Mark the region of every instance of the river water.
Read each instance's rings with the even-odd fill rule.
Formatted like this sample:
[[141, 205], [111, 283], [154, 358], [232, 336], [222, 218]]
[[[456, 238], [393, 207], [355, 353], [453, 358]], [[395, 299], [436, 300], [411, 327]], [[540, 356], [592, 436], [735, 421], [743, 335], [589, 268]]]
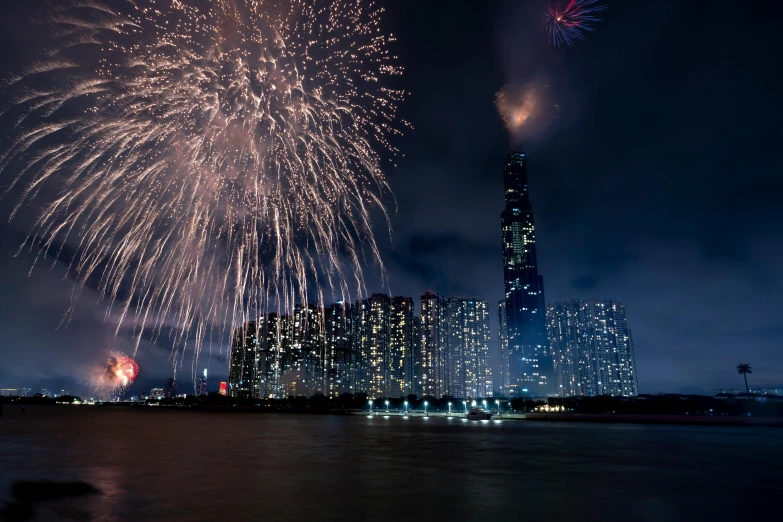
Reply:
[[294, 520], [361, 520], [379, 522], [391, 520], [574, 521], [612, 521], [773, 520], [783, 513], [778, 496], [783, 485], [783, 429], [766, 428], [656, 426], [510, 421], [469, 422], [456, 419], [219, 413], [153, 408], [106, 408], [83, 406], [28, 406], [27, 414], [7, 405], [0, 421], [0, 501], [10, 501], [10, 486], [15, 480], [83, 480], [101, 489], [102, 495], [38, 508], [39, 520], [59, 520], [79, 516], [64, 509], [81, 510], [83, 519], [107, 521]]

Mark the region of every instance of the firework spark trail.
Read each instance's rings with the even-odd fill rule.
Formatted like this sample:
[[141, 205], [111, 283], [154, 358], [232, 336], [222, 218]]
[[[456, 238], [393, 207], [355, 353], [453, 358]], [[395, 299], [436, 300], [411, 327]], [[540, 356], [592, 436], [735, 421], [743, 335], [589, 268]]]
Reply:
[[[271, 309], [291, 310], [295, 301], [307, 302], [308, 283], [323, 278], [343, 299], [364, 291], [361, 262], [367, 254], [381, 264], [371, 227], [370, 211], [383, 208], [382, 197], [389, 188], [380, 167], [382, 151], [397, 152], [387, 139], [398, 132], [396, 110], [405, 93], [383, 86], [383, 79], [403, 73], [388, 48], [394, 38], [380, 31], [382, 8], [366, 0], [120, 0], [77, 0], [52, 9], [49, 20], [58, 44], [46, 58], [5, 83], [9, 102], [1, 117], [14, 122], [14, 139], [0, 157], [0, 170], [18, 172], [8, 190], [22, 191], [15, 210], [55, 188], [56, 195], [46, 201], [27, 241], [47, 251], [75, 245], [69, 269], [83, 285], [92, 275], [100, 278], [99, 290], [119, 313], [118, 326], [132, 320], [137, 343], [146, 332], [173, 331], [175, 367], [188, 347], [198, 356], [204, 340]], [[96, 59], [74, 62], [73, 47]], [[315, 292], [323, 302], [323, 289]]]
[[586, 36], [585, 32], [595, 30], [590, 24], [601, 20], [596, 14], [609, 8], [605, 5], [596, 5], [599, 0], [566, 0], [566, 2], [559, 1], [548, 5], [546, 20], [549, 39], [553, 44], [559, 46], [563, 44], [572, 45], [576, 39], [583, 40]]
[[105, 367], [95, 371], [88, 380], [89, 389], [98, 396], [105, 399], [119, 397], [133, 383], [139, 372], [139, 367], [134, 359], [120, 352], [112, 351]]

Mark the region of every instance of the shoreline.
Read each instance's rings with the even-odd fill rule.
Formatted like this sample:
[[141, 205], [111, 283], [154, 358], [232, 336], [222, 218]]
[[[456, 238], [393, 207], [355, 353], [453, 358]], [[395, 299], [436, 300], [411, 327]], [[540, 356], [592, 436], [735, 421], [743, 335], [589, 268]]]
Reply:
[[[493, 416], [492, 420], [548, 422], [639, 424], [714, 426], [768, 427], [783, 428], [783, 417], [756, 417], [691, 415], [633, 414], [611, 414], [531, 412], [525, 413], [514, 412]], [[183, 411], [221, 413], [252, 414], [334, 415], [339, 416], [418, 418], [422, 417], [463, 419], [465, 414], [454, 412], [427, 412], [412, 410], [406, 414], [398, 411], [375, 411], [369, 414], [367, 410], [349, 409], [284, 408], [241, 406], [201, 406], [167, 405], [158, 406], [115, 403], [90, 405], [44, 404], [26, 404], [31, 414], [39, 407], [70, 407], [94, 409], [162, 411]], [[6, 409], [6, 413], [14, 416], [18, 413], [14, 407]]]
[[527, 413], [526, 421], [565, 422], [625, 423], [689, 425], [762, 427], [770, 427], [783, 428], [783, 418], [777, 417], [748, 417], [728, 416], [680, 415], [640, 414], [589, 414], [567, 413]]

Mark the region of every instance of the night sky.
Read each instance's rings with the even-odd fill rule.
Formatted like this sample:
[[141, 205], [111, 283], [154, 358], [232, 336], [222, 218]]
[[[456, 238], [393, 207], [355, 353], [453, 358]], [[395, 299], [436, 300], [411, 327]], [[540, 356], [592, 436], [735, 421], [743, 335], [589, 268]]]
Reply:
[[[531, 195], [537, 226], [538, 260], [548, 302], [579, 298], [617, 299], [628, 303], [629, 324], [633, 332], [640, 392], [708, 392], [717, 387], [742, 387], [743, 381], [733, 368], [739, 362], [752, 364], [751, 386], [783, 386], [783, 321], [781, 315], [783, 236], [779, 82], [782, 6], [777, 2], [748, 0], [744, 2], [613, 1], [594, 32], [571, 47], [552, 47], [542, 27], [546, 1], [456, 1], [390, 0], [386, 28], [399, 36], [397, 51], [406, 70], [401, 86], [410, 93], [401, 115], [415, 127], [395, 142], [404, 155], [387, 173], [394, 190], [391, 240], [380, 222], [377, 229], [392, 294], [417, 296], [424, 290], [490, 301], [494, 350], [497, 342], [497, 302], [503, 295], [500, 213], [503, 207], [502, 165], [512, 143], [494, 106], [494, 94], [505, 85], [535, 84], [546, 92], [553, 106], [534, 122], [520, 143], [528, 156]], [[93, 289], [85, 287], [69, 326], [58, 328], [74, 288], [62, 263], [50, 258], [40, 261], [29, 276], [33, 254], [14, 255], [24, 238], [25, 219], [7, 221], [14, 200], [0, 199], [0, 310], [0, 387], [73, 388], [114, 347], [123, 349], [132, 345], [125, 332], [114, 339], [111, 319]], [[0, 7], [0, 77], [25, 64], [40, 30], [24, 23], [45, 5], [37, 0], [5, 0]], [[143, 343], [137, 357], [141, 370], [135, 392], [159, 385], [172, 372], [168, 345]], [[225, 356], [215, 352], [200, 361], [212, 374], [211, 391], [227, 373]], [[380, 280], [370, 279], [368, 289], [383, 291]]]

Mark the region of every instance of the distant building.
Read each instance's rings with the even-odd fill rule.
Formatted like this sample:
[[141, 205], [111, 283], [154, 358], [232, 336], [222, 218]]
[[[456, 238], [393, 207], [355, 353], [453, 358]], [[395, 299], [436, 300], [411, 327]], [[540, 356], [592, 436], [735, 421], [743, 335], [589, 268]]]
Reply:
[[164, 388], [152, 388], [150, 394], [150, 398], [155, 399], [161, 399], [165, 397], [165, 392]]
[[48, 389], [41, 389], [39, 393], [44, 397], [50, 397], [51, 395], [51, 394]]
[[223, 396], [227, 396], [228, 390], [228, 383], [225, 381], [221, 381], [219, 385], [219, 394]]
[[173, 378], [168, 378], [166, 382], [165, 389], [165, 398], [172, 399], [177, 397], [177, 381]]
[[625, 304], [616, 301], [578, 300], [559, 303], [550, 303], [547, 307], [547, 320], [550, 349], [553, 359], [556, 385], [560, 396], [594, 396], [598, 395], [637, 396], [636, 367], [631, 333], [627, 323]]
[[260, 386], [259, 363], [261, 352], [257, 332], [257, 325], [253, 321], [233, 330], [232, 337], [229, 372], [228, 391], [229, 396], [236, 398], [256, 398], [260, 396]]
[[[778, 388], [750, 388], [750, 393], [765, 396], [779, 396], [783, 397], [783, 386]], [[747, 393], [746, 388], [732, 388], [730, 389], [717, 389], [713, 390], [715, 395], [746, 395]]]
[[0, 396], [18, 396], [18, 389], [16, 388], [0, 388]]
[[32, 392], [32, 389], [28, 388], [19, 388], [18, 391], [18, 395], [21, 397], [27, 397], [31, 396]]
[[207, 369], [203, 369], [203, 376], [197, 378], [196, 385], [196, 395], [207, 395]]
[[523, 152], [515, 152], [508, 155], [504, 168], [505, 208], [501, 215], [506, 312], [507, 351], [509, 362], [509, 382], [507, 396], [543, 395], [550, 392], [548, 382], [552, 371], [547, 336], [543, 278], [538, 271], [534, 219], [532, 205], [528, 194], [527, 159]]

